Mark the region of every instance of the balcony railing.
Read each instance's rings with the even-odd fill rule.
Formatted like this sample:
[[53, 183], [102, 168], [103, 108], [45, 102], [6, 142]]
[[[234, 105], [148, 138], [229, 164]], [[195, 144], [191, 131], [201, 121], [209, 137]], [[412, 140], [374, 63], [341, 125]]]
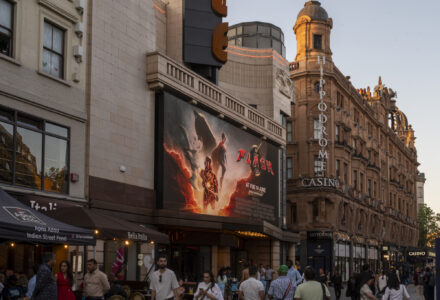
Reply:
[[159, 52], [147, 53], [147, 81], [149, 88], [155, 90], [167, 87], [185, 95], [189, 99], [194, 100], [208, 107], [244, 126], [281, 145], [285, 145], [285, 128], [271, 119], [262, 114], [244, 102], [236, 98], [201, 76], [179, 63]]

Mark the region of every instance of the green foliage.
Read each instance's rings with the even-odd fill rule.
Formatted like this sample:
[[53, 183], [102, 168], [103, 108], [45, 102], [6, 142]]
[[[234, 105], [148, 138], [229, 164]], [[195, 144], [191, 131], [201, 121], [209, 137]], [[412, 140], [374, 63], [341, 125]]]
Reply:
[[419, 231], [419, 237], [418, 246], [422, 248], [427, 246], [431, 246], [435, 244], [435, 238], [440, 236], [440, 214], [435, 212], [429, 207], [425, 203], [420, 207], [418, 215]]

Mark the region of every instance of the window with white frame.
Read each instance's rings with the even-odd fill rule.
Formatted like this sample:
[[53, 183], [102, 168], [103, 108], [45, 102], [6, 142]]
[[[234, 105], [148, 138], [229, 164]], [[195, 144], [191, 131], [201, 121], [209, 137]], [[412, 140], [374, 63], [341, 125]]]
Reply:
[[59, 78], [64, 78], [64, 37], [65, 33], [64, 30], [49, 22], [45, 20], [44, 24], [43, 45], [43, 55], [42, 62], [43, 72]]

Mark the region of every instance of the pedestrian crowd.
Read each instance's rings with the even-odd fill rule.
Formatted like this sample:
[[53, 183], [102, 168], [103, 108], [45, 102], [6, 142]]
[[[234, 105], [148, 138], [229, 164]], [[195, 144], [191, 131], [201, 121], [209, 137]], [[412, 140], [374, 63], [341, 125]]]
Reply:
[[[56, 261], [54, 253], [44, 253], [42, 263], [39, 267], [35, 266], [32, 273], [27, 276], [23, 273], [16, 274], [13, 270], [0, 271], [0, 300], [17, 300], [21, 299], [44, 300], [75, 300], [75, 296], [74, 292], [75, 286], [73, 272], [69, 261], [62, 261], [59, 265], [59, 272], [54, 276], [52, 271]], [[87, 261], [87, 272], [84, 276], [84, 279], [78, 288], [82, 288], [85, 300], [102, 300], [116, 294], [115, 290], [117, 286], [115, 281], [108, 280], [106, 275], [98, 269], [97, 260], [91, 259]], [[118, 294], [124, 296], [123, 292]]]
[[[369, 265], [364, 265], [361, 272], [351, 276], [347, 283], [346, 297], [356, 300], [374, 300], [378, 299], [389, 300], [399, 300], [410, 299], [407, 287], [411, 282], [410, 273], [404, 270], [393, 268], [387, 271], [384, 270], [376, 275], [371, 271]], [[429, 267], [422, 271], [419, 268], [415, 270], [412, 282], [416, 289], [417, 299], [426, 300], [434, 300], [435, 276]], [[337, 288], [335, 282], [335, 289], [336, 299], [339, 300], [341, 295], [342, 282]]]
[[[221, 268], [216, 277], [210, 270], [204, 271], [195, 290], [189, 293], [197, 300], [324, 300], [330, 299], [329, 284], [329, 278], [334, 287], [336, 299], [340, 300], [343, 287], [342, 275], [336, 271], [331, 278], [321, 269], [317, 272], [310, 265], [302, 272], [300, 267], [295, 267], [292, 261], [288, 261], [286, 265], [281, 265], [274, 271], [271, 266], [255, 265], [244, 263], [239, 280], [232, 277], [232, 271], [230, 267]], [[59, 265], [59, 271], [54, 277], [52, 270], [56, 262], [54, 253], [45, 253], [43, 257], [43, 263], [28, 276], [22, 273], [15, 274], [12, 270], [0, 271], [0, 300], [34, 299], [39, 300], [75, 300], [74, 290], [81, 289], [85, 300], [104, 300], [116, 294], [127, 300], [127, 295], [113, 273], [108, 276], [99, 270], [96, 260], [90, 258], [87, 262], [87, 271], [82, 281], [76, 286], [71, 266], [68, 261], [62, 261]], [[355, 300], [402, 300], [411, 298], [406, 287], [411, 282], [416, 286], [417, 299], [434, 300], [435, 274], [430, 268], [416, 269], [412, 277], [409, 273], [402, 270], [393, 269], [376, 274], [371, 271], [369, 265], [364, 265], [361, 272], [353, 274], [348, 281], [345, 296]], [[168, 268], [166, 255], [160, 255], [156, 262], [158, 269], [149, 276], [151, 295], [151, 300], [184, 300], [185, 288], [182, 278], [178, 279], [173, 271]]]

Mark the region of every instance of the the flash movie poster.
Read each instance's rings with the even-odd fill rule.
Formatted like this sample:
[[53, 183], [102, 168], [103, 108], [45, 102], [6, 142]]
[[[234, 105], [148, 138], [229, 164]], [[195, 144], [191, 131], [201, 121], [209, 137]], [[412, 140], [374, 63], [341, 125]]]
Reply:
[[278, 155], [278, 149], [269, 143], [169, 94], [165, 93], [164, 98], [160, 103], [161, 107], [158, 118], [163, 125], [163, 133], [162, 166], [163, 170], [161, 183], [163, 207], [169, 209], [175, 209], [210, 215], [242, 217], [250, 219], [258, 219], [276, 222], [278, 210], [278, 174], [279, 170]]

